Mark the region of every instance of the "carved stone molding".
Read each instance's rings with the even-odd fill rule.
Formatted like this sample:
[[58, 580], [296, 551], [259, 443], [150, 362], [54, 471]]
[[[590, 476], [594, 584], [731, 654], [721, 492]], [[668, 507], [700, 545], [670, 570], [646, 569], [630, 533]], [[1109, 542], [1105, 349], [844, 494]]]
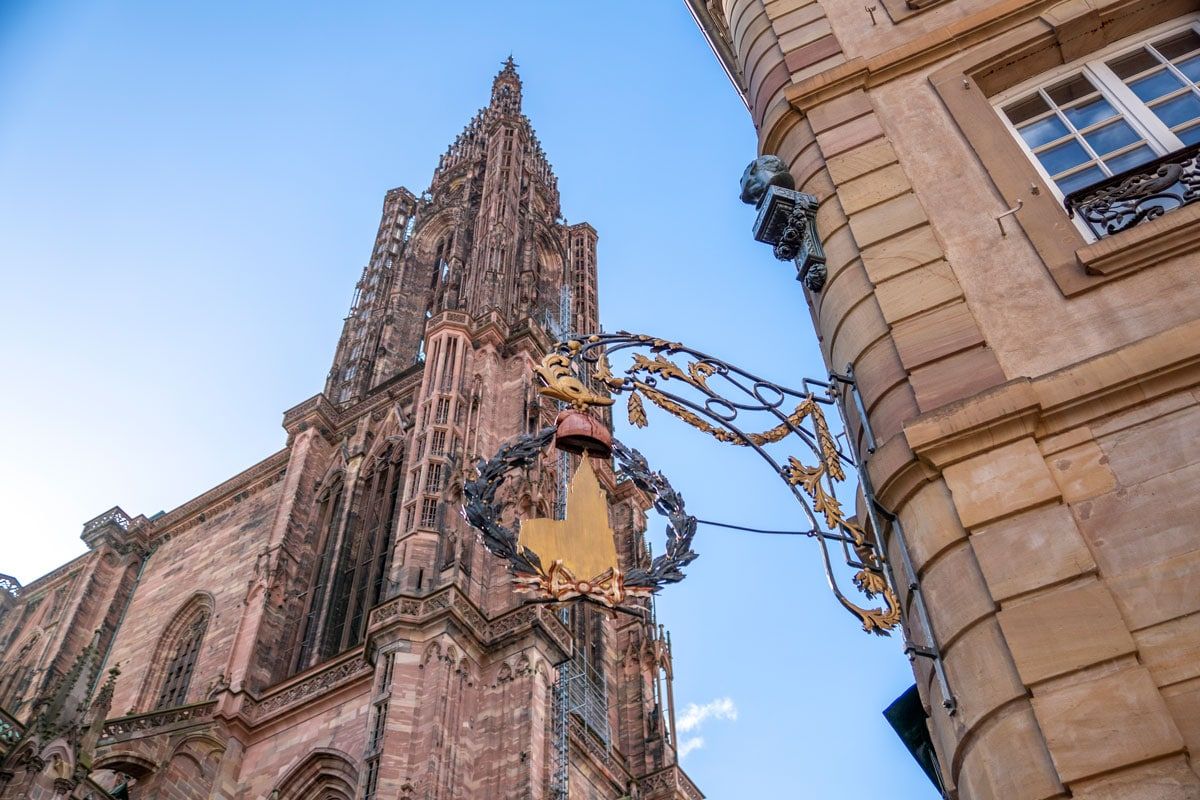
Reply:
[[123, 717], [106, 721], [102, 731], [101, 744], [110, 744], [114, 742], [138, 737], [192, 724], [210, 722], [217, 705], [216, 701], [211, 700], [206, 702]]
[[681, 797], [690, 800], [703, 800], [704, 796], [681, 769], [675, 764], [660, 771], [639, 779], [638, 786], [644, 800], [676, 800]]
[[371, 673], [372, 667], [360, 650], [344, 660], [336, 661], [294, 683], [286, 683], [273, 692], [269, 690], [266, 695], [247, 704], [246, 713], [250, 720], [256, 723], [279, 712], [299, 704], [314, 695], [322, 693]]
[[421, 598], [402, 596], [394, 597], [373, 610], [368, 630], [375, 634], [386, 624], [394, 621], [412, 625], [425, 625], [443, 616], [453, 616], [481, 645], [490, 645], [506, 637], [539, 626], [565, 653], [571, 650], [571, 635], [547, 606], [524, 606], [493, 619], [487, 618], [457, 587], [449, 586], [434, 594]]

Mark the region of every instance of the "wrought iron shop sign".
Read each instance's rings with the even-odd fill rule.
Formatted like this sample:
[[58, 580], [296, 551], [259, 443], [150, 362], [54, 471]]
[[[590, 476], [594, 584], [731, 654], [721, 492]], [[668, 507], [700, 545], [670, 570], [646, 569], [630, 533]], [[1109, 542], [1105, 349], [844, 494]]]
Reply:
[[[646, 427], [648, 403], [721, 442], [752, 449], [768, 462], [799, 503], [809, 526], [803, 533], [818, 541], [825, 574], [837, 601], [858, 619], [865, 631], [885, 635], [901, 622], [899, 604], [878, 542], [845, 513], [835, 491], [854, 462], [832, 436], [823, 408], [836, 403], [838, 386], [806, 378], [800, 391], [769, 382], [735, 366], [675, 342], [639, 334], [620, 332], [595, 334], [558, 343], [535, 371], [543, 385], [540, 392], [567, 405], [556, 426], [513, 440], [480, 467], [479, 477], [466, 487], [468, 520], [480, 530], [490, 551], [509, 560], [520, 589], [547, 600], [587, 597], [614, 607], [683, 579], [682, 568], [697, 557], [691, 546], [697, 522], [660, 472], [652, 472], [641, 455], [612, 440], [611, 454], [619, 471], [653, 496], [656, 509], [668, 518], [668, 548], [647, 569], [619, 570], [601, 491], [586, 457], [571, 484], [566, 520], [527, 520], [518, 536], [499, 524], [494, 494], [505, 472], [532, 464], [557, 435], [560, 448], [607, 456], [606, 431], [583, 431], [584, 418], [602, 428], [587, 410], [611, 405], [622, 396], [630, 424]], [[856, 591], [877, 605], [858, 603], [843, 588], [836, 562], [844, 562]], [[741, 426], [743, 418], [767, 420], [760, 430], [748, 431]], [[613, 357], [629, 365], [619, 374], [612, 369]], [[767, 447], [787, 448], [786, 455], [778, 460]]]
[[[490, 552], [509, 561], [517, 590], [543, 601], [564, 601], [581, 598], [615, 608], [652, 594], [665, 585], [683, 580], [682, 569], [697, 557], [691, 547], [697, 520], [686, 513], [683, 501], [661, 474], [651, 470], [642, 455], [617, 441], [595, 420], [589, 436], [579, 437], [577, 429], [588, 403], [582, 403], [560, 415], [557, 424], [507, 442], [490, 460], [480, 462], [478, 476], [464, 486], [464, 511], [469, 523], [480, 531], [483, 542]], [[619, 474], [653, 497], [655, 508], [668, 519], [666, 552], [652, 560], [648, 567], [621, 571], [607, 514], [607, 503], [591, 463], [592, 456], [613, 457]], [[535, 465], [552, 441], [561, 449], [584, 455], [568, 489], [565, 519], [525, 519], [518, 534], [502, 524], [495, 495], [507, 472]]]

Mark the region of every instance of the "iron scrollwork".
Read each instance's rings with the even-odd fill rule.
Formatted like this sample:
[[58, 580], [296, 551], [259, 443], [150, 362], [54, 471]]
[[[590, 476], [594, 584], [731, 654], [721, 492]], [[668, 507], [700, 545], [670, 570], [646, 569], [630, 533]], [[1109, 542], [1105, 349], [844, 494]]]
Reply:
[[[819, 541], [824, 569], [835, 597], [871, 633], [887, 635], [901, 620], [898, 598], [889, 580], [883, 552], [856, 521], [847, 517], [836, 495], [836, 485], [846, 479], [845, 466], [856, 466], [851, 457], [840, 448], [829, 427], [822, 407], [836, 403], [839, 391], [830, 383], [805, 379], [799, 391], [763, 379], [729, 363], [674, 342], [641, 334], [621, 332], [595, 334], [559, 343], [543, 363], [557, 368], [537, 372], [546, 385], [541, 391], [554, 398], [573, 391], [560, 385], [563, 381], [601, 387], [614, 396], [625, 396], [629, 422], [637, 428], [648, 424], [644, 400], [719, 441], [755, 450], [786, 483], [811, 525], [806, 534]], [[842, 560], [853, 570], [852, 584], [869, 600], [879, 598], [883, 605], [871, 609], [857, 604], [840, 588], [831, 550], [840, 544]], [[802, 447], [812, 458], [799, 458], [794, 451], [781, 463], [765, 447], [783, 442]], [[743, 415], [765, 417], [775, 424], [755, 432], [744, 431], [738, 422]], [[622, 374], [615, 374], [609, 358], [618, 354], [629, 355], [630, 365]], [[558, 369], [567, 360], [576, 370], [567, 374]]]
[[1065, 207], [1071, 217], [1078, 215], [1098, 238], [1118, 233], [1200, 199], [1200, 166], [1197, 162], [1200, 152], [1200, 143], [1171, 153], [1071, 193], [1064, 198]]
[[[547, 427], [537, 432], [521, 435], [504, 444], [491, 459], [478, 461], [478, 476], [464, 485], [464, 511], [467, 521], [481, 533], [482, 542], [489, 551], [509, 562], [517, 590], [532, 593], [542, 599], [563, 601], [581, 597], [612, 607], [623, 606], [626, 600], [649, 596], [669, 584], [681, 581], [684, 577], [683, 569], [698, 557], [692, 547], [697, 521], [687, 514], [683, 499], [662, 474], [651, 469], [642, 454], [614, 439], [611, 449], [619, 477], [628, 479], [651, 496], [655, 509], [667, 519], [667, 541], [664, 553], [654, 558], [646, 568], [634, 567], [619, 575], [612, 575], [601, 581], [580, 581], [562, 570], [557, 563], [545, 566], [537, 554], [519, 543], [517, 532], [501, 523], [496, 494], [508, 472], [535, 465], [554, 437], [555, 427]], [[575, 398], [582, 396], [575, 385], [578, 381], [551, 355], [538, 374], [556, 381], [548, 395], [558, 397], [565, 392]], [[613, 402], [589, 390], [589, 396]], [[547, 361], [555, 368], [546, 369]]]

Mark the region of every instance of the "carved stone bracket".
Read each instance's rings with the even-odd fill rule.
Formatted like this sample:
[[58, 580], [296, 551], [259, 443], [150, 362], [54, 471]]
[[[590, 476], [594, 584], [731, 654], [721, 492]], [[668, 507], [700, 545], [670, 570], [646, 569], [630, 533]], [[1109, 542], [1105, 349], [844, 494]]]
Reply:
[[816, 229], [817, 197], [778, 185], [768, 187], [758, 204], [758, 214], [753, 230], [756, 241], [773, 245], [776, 259], [795, 262], [798, 280], [802, 280], [811, 292], [821, 292], [826, 280], [826, 257]]

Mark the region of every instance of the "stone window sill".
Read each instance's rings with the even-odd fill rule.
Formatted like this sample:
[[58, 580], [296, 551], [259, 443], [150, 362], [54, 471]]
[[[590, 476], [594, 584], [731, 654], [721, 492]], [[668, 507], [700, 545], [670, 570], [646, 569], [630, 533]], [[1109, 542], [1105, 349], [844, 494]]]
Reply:
[[1130, 229], [1083, 246], [1074, 251], [1078, 262], [1091, 275], [1110, 277], [1132, 273], [1170, 258], [1200, 250], [1200, 205], [1191, 205], [1170, 211], [1158, 219], [1140, 224]]

